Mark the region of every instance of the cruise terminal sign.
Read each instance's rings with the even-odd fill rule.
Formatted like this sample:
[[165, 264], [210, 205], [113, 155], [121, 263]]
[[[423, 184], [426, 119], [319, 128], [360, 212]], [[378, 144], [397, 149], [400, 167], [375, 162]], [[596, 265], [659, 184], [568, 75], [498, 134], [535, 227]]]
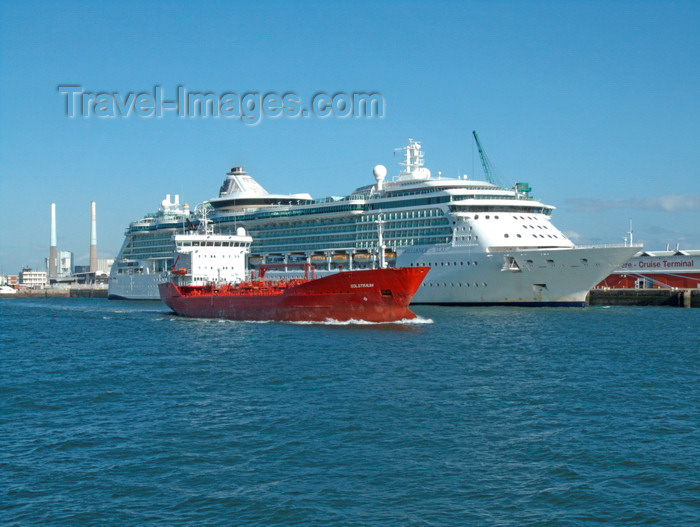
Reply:
[[660, 271], [697, 269], [695, 259], [682, 256], [671, 256], [667, 257], [644, 257], [634, 258], [620, 266], [617, 272], [628, 271], [641, 271], [660, 270]]

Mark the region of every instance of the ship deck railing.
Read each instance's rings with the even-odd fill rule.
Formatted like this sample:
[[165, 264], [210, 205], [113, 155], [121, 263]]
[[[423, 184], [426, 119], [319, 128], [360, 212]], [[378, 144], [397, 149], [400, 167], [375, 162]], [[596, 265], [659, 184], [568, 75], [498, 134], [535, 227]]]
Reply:
[[579, 245], [575, 245], [574, 248], [581, 249], [606, 248], [634, 247], [640, 249], [643, 247], [643, 243], [634, 243], [630, 245], [629, 243], [620, 243], [616, 244], [597, 244]]

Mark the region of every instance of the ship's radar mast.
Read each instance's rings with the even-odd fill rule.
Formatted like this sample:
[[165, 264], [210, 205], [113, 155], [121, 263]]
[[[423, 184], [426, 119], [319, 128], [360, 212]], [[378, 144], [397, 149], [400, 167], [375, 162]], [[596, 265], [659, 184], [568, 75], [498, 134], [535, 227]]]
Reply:
[[404, 161], [398, 164], [404, 167], [404, 168], [399, 175], [398, 180], [415, 179], [426, 179], [430, 178], [430, 171], [426, 168], [423, 167], [424, 160], [423, 159], [424, 154], [421, 150], [420, 142], [409, 137], [409, 145], [398, 150], [404, 150]]
[[195, 208], [195, 213], [199, 218], [199, 234], [209, 235], [214, 234], [214, 229], [212, 224], [212, 220], [208, 219], [208, 214], [210, 211], [211, 207], [207, 202], [199, 204]]

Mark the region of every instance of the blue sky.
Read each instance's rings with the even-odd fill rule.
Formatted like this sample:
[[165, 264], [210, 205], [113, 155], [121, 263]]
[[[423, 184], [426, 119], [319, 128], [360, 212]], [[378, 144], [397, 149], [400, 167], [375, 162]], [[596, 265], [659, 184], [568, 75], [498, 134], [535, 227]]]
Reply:
[[[74, 251], [78, 263], [88, 263], [90, 201], [97, 201], [99, 257], [116, 256], [127, 224], [156, 209], [167, 192], [193, 205], [215, 196], [230, 166], [242, 165], [271, 193], [307, 192], [316, 197], [345, 194], [372, 181], [372, 166], [381, 163], [396, 175], [394, 149], [405, 145], [408, 137], [421, 140], [433, 175], [483, 177], [470, 133], [476, 130], [503, 183], [530, 182], [535, 196], [556, 207], [552, 222], [579, 243], [621, 243], [632, 220], [635, 239], [650, 249], [700, 247], [700, 3], [692, 1], [566, 1], [384, 2], [124, 2], [115, 3], [61, 2], [3, 4], [0, 27], [0, 270], [16, 274], [24, 264], [41, 270], [48, 255], [50, 202], [57, 203], [58, 249]], [[174, 99], [180, 85], [190, 92], [277, 94], [295, 93], [305, 105], [316, 93], [378, 92], [385, 102], [383, 117], [263, 116], [254, 126], [230, 117], [180, 117], [173, 112], [143, 118], [132, 111], [128, 117], [66, 116], [66, 97], [56, 88], [67, 85], [80, 86], [84, 92], [116, 94], [123, 98], [160, 86], [166, 99]]]

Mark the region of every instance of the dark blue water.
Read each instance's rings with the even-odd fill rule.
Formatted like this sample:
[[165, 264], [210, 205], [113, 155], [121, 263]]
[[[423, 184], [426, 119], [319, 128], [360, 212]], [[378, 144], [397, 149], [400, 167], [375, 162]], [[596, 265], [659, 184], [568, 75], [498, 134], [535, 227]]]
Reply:
[[304, 325], [179, 319], [156, 303], [129, 303], [92, 299], [0, 300], [0, 525], [422, 525], [699, 525], [700, 521], [700, 310], [673, 308], [614, 308], [552, 309], [415, 307], [417, 313], [433, 322], [408, 325]]

